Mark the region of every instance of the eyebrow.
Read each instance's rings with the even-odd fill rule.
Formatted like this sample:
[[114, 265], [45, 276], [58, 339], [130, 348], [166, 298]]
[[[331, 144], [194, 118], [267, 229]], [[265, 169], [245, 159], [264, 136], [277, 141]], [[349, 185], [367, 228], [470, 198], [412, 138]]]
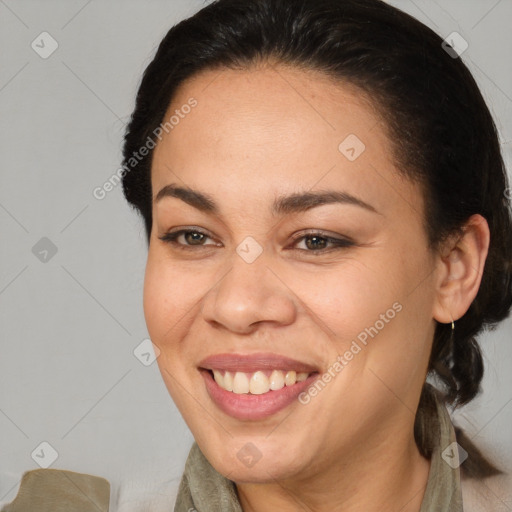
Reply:
[[[346, 192], [333, 190], [325, 190], [325, 191], [297, 193], [276, 198], [272, 206], [272, 213], [275, 215], [284, 215], [297, 212], [302, 212], [323, 205], [337, 203], [354, 205], [365, 209], [374, 213], [380, 214], [372, 205], [353, 195]], [[211, 214], [220, 215], [220, 209], [212, 197], [209, 195], [185, 186], [178, 186], [174, 184], [168, 184], [161, 189], [157, 194], [155, 198], [156, 203], [167, 197], [173, 197], [181, 200], [193, 207], [203, 212]]]

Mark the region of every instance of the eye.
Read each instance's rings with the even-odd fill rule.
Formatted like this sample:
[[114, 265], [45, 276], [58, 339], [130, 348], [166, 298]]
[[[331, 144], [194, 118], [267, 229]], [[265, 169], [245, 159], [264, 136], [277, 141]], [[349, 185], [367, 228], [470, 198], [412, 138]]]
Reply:
[[[304, 253], [310, 253], [321, 254], [349, 247], [354, 246], [354, 242], [346, 238], [337, 238], [318, 231], [311, 231], [306, 233], [299, 233], [293, 237], [294, 242], [292, 246], [297, 246], [300, 242], [305, 244], [305, 248], [300, 248], [294, 247], [295, 249]], [[214, 242], [209, 244], [204, 242], [212, 237], [198, 229], [181, 229], [173, 232], [168, 232], [158, 238], [164, 242], [171, 244], [179, 249], [188, 250], [194, 250], [195, 247], [216, 246], [222, 245]]]
[[304, 242], [305, 248], [296, 248], [297, 250], [312, 253], [324, 253], [339, 249], [350, 247], [355, 245], [354, 242], [346, 238], [336, 238], [328, 235], [322, 232], [314, 231], [309, 231], [311, 232], [299, 234], [294, 237], [294, 246], [298, 245], [298, 242]]
[[211, 244], [206, 244], [204, 243], [206, 239], [211, 238], [205, 233], [196, 229], [183, 229], [172, 232], [168, 232], [158, 238], [162, 241], [179, 247], [183, 249], [188, 249], [197, 246], [201, 247], [207, 245], [219, 245], [215, 243]]

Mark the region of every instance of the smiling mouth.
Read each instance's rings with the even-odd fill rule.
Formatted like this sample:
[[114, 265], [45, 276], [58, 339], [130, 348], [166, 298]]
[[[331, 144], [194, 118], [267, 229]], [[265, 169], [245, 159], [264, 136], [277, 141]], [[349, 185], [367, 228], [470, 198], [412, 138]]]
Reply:
[[[217, 378], [222, 377], [221, 385], [216, 382], [213, 370], [201, 368], [200, 373], [203, 378], [207, 392], [212, 402], [221, 411], [231, 417], [243, 421], [262, 421], [275, 415], [294, 404], [301, 407], [299, 397], [319, 377], [320, 373], [316, 371], [309, 373], [303, 372], [274, 370], [267, 376], [263, 370], [250, 373], [244, 372], [224, 371], [224, 373], [218, 371]], [[227, 378], [229, 387], [230, 374], [233, 381], [234, 389], [230, 391], [226, 390], [226, 374], [229, 374]], [[271, 382], [278, 389], [270, 389]], [[261, 377], [261, 373], [265, 376], [266, 382]], [[300, 374], [300, 380], [296, 379]], [[251, 381], [253, 387], [251, 392]], [[285, 382], [288, 376], [288, 383]]]
[[277, 391], [283, 388], [292, 386], [298, 382], [303, 382], [312, 374], [308, 372], [298, 372], [294, 370], [258, 370], [250, 373], [241, 371], [233, 372], [214, 369], [209, 371], [212, 376], [219, 387], [226, 391], [241, 395], [242, 394], [262, 395], [271, 391]]
[[207, 392], [213, 404], [224, 413], [239, 420], [259, 421], [270, 417], [299, 401], [298, 397], [320, 376], [320, 368], [304, 362], [281, 355], [272, 353], [239, 354], [233, 353], [225, 353], [210, 356], [202, 360], [198, 365], [198, 369], [204, 381]]

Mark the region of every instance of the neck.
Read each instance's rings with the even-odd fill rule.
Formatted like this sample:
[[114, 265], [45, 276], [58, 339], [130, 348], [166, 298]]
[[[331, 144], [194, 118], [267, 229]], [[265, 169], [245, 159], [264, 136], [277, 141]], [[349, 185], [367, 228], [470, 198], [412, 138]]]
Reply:
[[348, 456], [336, 457], [336, 463], [332, 460], [324, 462], [321, 469], [305, 478], [294, 480], [285, 480], [262, 484], [237, 484], [238, 495], [244, 512], [265, 512], [269, 510], [280, 510], [280, 512], [295, 512], [299, 510], [308, 510], [316, 512], [380, 512], [384, 510], [394, 510], [402, 512], [419, 512], [428, 480], [430, 462], [421, 456], [415, 443], [413, 433], [406, 436], [389, 436], [377, 445], [371, 448], [364, 441], [357, 446], [365, 446], [364, 452], [352, 453]]

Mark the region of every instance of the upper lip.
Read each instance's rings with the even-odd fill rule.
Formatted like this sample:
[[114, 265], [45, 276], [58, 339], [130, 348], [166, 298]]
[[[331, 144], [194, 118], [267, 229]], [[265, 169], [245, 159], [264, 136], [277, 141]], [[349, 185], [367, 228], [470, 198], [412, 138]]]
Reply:
[[226, 353], [222, 354], [215, 354], [204, 359], [199, 363], [199, 367], [208, 370], [221, 370], [233, 372], [244, 372], [251, 373], [260, 370], [294, 370], [298, 372], [305, 372], [309, 373], [318, 372], [317, 368], [309, 364], [281, 355], [270, 353], [243, 354], [231, 353]]

